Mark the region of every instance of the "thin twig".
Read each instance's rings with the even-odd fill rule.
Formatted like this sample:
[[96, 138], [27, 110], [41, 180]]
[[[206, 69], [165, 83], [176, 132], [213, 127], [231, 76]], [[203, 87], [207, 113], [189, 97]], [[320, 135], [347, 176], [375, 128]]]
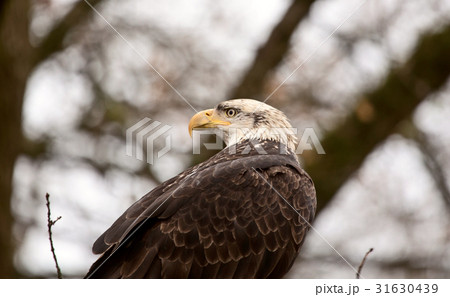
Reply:
[[61, 270], [59, 266], [55, 251], [55, 250], [52, 237], [52, 227], [56, 222], [62, 218], [60, 215], [55, 221], [51, 220], [50, 199], [49, 200], [50, 196], [47, 192], [46, 195], [46, 199], [47, 213], [47, 217], [48, 225], [47, 223], [49, 238], [51, 250], [55, 264], [57, 272], [57, 275], [58, 279], [62, 279], [62, 275]]
[[366, 259], [370, 253], [375, 249], [371, 248], [370, 248], [368, 252], [367, 251], [359, 267], [358, 268], [357, 274], [356, 275], [356, 279], [360, 279], [362, 269], [365, 263]]

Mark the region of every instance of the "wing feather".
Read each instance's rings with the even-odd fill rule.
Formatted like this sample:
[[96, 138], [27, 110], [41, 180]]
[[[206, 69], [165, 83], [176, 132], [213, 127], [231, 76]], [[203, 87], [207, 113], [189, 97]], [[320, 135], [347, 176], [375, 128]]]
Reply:
[[236, 156], [220, 153], [208, 161], [192, 168], [160, 185], [131, 206], [107, 231], [98, 238], [93, 247], [94, 252], [103, 254], [91, 268], [88, 274], [93, 277], [158, 278], [162, 277], [171, 278], [231, 278], [282, 277], [290, 268], [304, 239], [309, 226], [304, 219], [311, 223], [315, 210], [315, 192], [311, 179], [299, 166], [297, 161], [293, 156], [271, 155], [262, 155]]

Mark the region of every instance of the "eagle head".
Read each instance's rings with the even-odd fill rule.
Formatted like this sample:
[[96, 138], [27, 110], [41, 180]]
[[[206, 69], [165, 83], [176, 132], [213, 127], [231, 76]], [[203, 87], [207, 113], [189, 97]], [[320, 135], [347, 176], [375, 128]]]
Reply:
[[233, 145], [245, 140], [257, 140], [262, 141], [267, 140], [276, 141], [282, 143], [295, 152], [297, 142], [297, 138], [291, 125], [288, 119], [283, 112], [269, 105], [259, 101], [250, 99], [234, 99], [219, 103], [215, 108], [201, 111], [194, 115], [189, 122], [189, 132], [191, 136], [194, 129], [214, 129], [216, 133], [222, 137], [227, 146]]

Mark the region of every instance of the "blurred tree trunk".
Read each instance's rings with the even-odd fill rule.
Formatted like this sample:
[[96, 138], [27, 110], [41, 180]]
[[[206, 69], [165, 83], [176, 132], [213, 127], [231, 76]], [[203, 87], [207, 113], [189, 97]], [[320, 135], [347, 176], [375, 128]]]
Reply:
[[[13, 265], [13, 258], [14, 248], [12, 232], [13, 219], [11, 211], [11, 198], [13, 190], [12, 180], [15, 162], [18, 156], [23, 152], [25, 143], [22, 131], [22, 108], [26, 85], [29, 76], [35, 67], [54, 53], [64, 48], [64, 40], [68, 32], [76, 26], [92, 9], [82, 1], [78, 2], [66, 16], [59, 22], [42, 42], [39, 47], [33, 48], [29, 41], [29, 29], [30, 1], [18, 0], [0, 1], [0, 116], [2, 123], [0, 127], [0, 251], [0, 278], [10, 278], [18, 275]], [[101, 0], [90, 0], [91, 5], [97, 5]]]
[[295, 30], [300, 22], [309, 12], [313, 0], [294, 0], [277, 25], [273, 29], [268, 39], [258, 50], [252, 64], [250, 65], [240, 82], [231, 93], [230, 98], [250, 98], [263, 100], [266, 99], [261, 97], [263, 93], [263, 87], [267, 77], [279, 64], [285, 56], [290, 47], [290, 40]]
[[339, 189], [359, 168], [368, 154], [369, 154], [389, 136], [396, 132], [399, 123], [411, 117], [416, 107], [430, 95], [438, 91], [449, 80], [450, 70], [450, 60], [447, 56], [450, 52], [450, 26], [439, 33], [424, 36], [417, 46], [415, 52], [404, 65], [391, 71], [382, 86], [361, 98], [360, 103], [346, 120], [323, 138], [322, 144], [326, 152], [325, 156], [312, 153], [304, 156], [306, 164], [305, 169], [311, 176], [314, 181], [317, 190], [318, 204], [318, 212], [328, 204]]
[[21, 151], [22, 133], [21, 125], [22, 119], [22, 104], [26, 81], [31, 69], [30, 53], [32, 49], [27, 37], [28, 37], [28, 23], [29, 1], [9, 1], [2, 4], [0, 14], [0, 98], [0, 116], [2, 123], [0, 127], [0, 200], [0, 278], [13, 277], [17, 275], [13, 265], [13, 255], [12, 226], [13, 222], [11, 211], [10, 199], [12, 194], [12, 179], [15, 160]]

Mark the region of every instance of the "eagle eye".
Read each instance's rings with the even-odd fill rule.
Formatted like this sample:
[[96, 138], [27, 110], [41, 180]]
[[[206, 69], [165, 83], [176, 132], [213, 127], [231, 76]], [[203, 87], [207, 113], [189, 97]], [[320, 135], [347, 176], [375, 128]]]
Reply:
[[232, 108], [228, 108], [230, 109], [226, 109], [225, 112], [226, 116], [230, 118], [235, 117], [237, 114], [237, 110]]

